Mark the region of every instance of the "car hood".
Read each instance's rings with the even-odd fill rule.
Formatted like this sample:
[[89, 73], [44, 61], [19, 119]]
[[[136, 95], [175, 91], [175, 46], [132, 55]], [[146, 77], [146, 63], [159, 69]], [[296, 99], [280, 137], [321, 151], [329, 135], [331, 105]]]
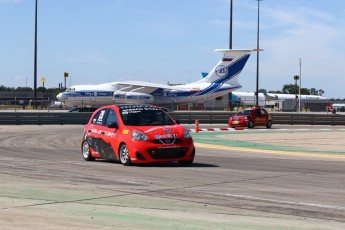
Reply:
[[248, 116], [249, 115], [236, 115], [232, 116], [232, 119], [242, 119]]
[[133, 127], [132, 130], [136, 130], [144, 133], [149, 136], [152, 136], [161, 135], [163, 134], [168, 136], [165, 138], [169, 138], [169, 135], [167, 134], [178, 134], [178, 136], [183, 135], [184, 131], [184, 127], [176, 124], [177, 125], [159, 126], [141, 126]]

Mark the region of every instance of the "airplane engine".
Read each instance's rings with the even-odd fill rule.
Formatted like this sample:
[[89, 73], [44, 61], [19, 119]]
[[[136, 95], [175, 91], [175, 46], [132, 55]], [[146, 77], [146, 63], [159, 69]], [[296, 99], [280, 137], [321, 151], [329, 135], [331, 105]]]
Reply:
[[114, 103], [124, 103], [135, 104], [148, 103], [153, 102], [154, 99], [152, 95], [144, 93], [133, 92], [115, 91], [113, 95], [113, 99]]

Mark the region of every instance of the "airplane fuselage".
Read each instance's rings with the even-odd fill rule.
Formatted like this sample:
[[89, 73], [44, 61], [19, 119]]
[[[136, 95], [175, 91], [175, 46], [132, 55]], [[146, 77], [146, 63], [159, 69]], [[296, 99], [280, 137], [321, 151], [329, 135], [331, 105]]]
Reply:
[[99, 87], [94, 87], [91, 89], [85, 89], [85, 86], [81, 86], [79, 90], [77, 86], [73, 89], [60, 94], [56, 97], [68, 107], [96, 106], [101, 106], [116, 103], [141, 103], [164, 104], [179, 104], [196, 102], [200, 102], [226, 94], [242, 86], [233, 86], [223, 83], [201, 83], [199, 84], [189, 84], [177, 86], [178, 89], [159, 89], [150, 93], [130, 92], [122, 91], [121, 88], [103, 84]]

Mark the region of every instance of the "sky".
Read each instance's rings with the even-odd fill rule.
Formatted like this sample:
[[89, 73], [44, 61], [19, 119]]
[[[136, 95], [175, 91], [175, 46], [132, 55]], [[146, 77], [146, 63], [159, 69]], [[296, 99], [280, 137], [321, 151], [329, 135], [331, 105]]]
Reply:
[[[213, 51], [216, 49], [229, 48], [230, 0], [42, 0], [38, 0], [38, 25], [37, 86], [43, 86], [39, 79], [46, 78], [45, 87], [49, 88], [58, 87], [60, 83], [64, 83], [64, 72], [68, 72], [67, 85], [92, 84], [129, 80], [134, 80], [165, 84], [169, 83], [184, 84], [202, 79], [201, 72], [209, 72], [220, 60], [221, 56]], [[345, 0], [262, 0], [260, 4], [259, 42], [262, 50], [259, 57], [259, 88], [269, 90], [281, 90], [284, 84], [295, 84], [294, 75], [301, 75], [301, 88], [323, 89], [327, 98], [345, 98], [345, 80], [343, 68], [345, 64]], [[35, 0], [0, 0], [0, 84], [9, 87], [34, 87], [34, 48]], [[258, 2], [254, 0], [233, 0], [233, 30], [232, 45], [233, 49], [253, 49], [257, 47]], [[257, 57], [255, 52], [250, 58], [238, 79], [243, 88], [237, 91], [256, 91], [256, 81]]]

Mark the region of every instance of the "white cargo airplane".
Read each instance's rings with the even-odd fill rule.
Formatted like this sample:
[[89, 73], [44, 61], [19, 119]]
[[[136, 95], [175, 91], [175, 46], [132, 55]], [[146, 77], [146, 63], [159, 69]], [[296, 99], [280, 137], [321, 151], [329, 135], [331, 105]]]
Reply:
[[57, 95], [57, 99], [62, 102], [68, 107], [99, 106], [116, 103], [131, 103], [170, 104], [175, 104], [188, 103], [202, 101], [221, 96], [242, 87], [237, 80], [249, 57], [252, 50], [239, 50], [219, 49], [214, 51], [223, 54], [223, 58], [218, 63], [205, 78], [193, 83], [182, 85], [168, 85], [137, 81], [132, 81], [116, 82], [94, 85], [78, 85], [69, 87], [63, 92]]
[[[270, 93], [259, 93], [258, 96], [259, 101], [259, 105], [261, 106], [265, 105], [265, 102], [268, 101], [288, 100], [296, 99], [296, 98], [295, 94], [290, 94]], [[255, 92], [233, 92], [232, 95], [232, 101], [240, 101], [242, 105], [254, 105], [255, 103]], [[322, 96], [316, 95], [298, 95], [297, 93], [297, 97], [301, 96], [300, 97], [301, 100], [326, 100], [327, 98]]]

